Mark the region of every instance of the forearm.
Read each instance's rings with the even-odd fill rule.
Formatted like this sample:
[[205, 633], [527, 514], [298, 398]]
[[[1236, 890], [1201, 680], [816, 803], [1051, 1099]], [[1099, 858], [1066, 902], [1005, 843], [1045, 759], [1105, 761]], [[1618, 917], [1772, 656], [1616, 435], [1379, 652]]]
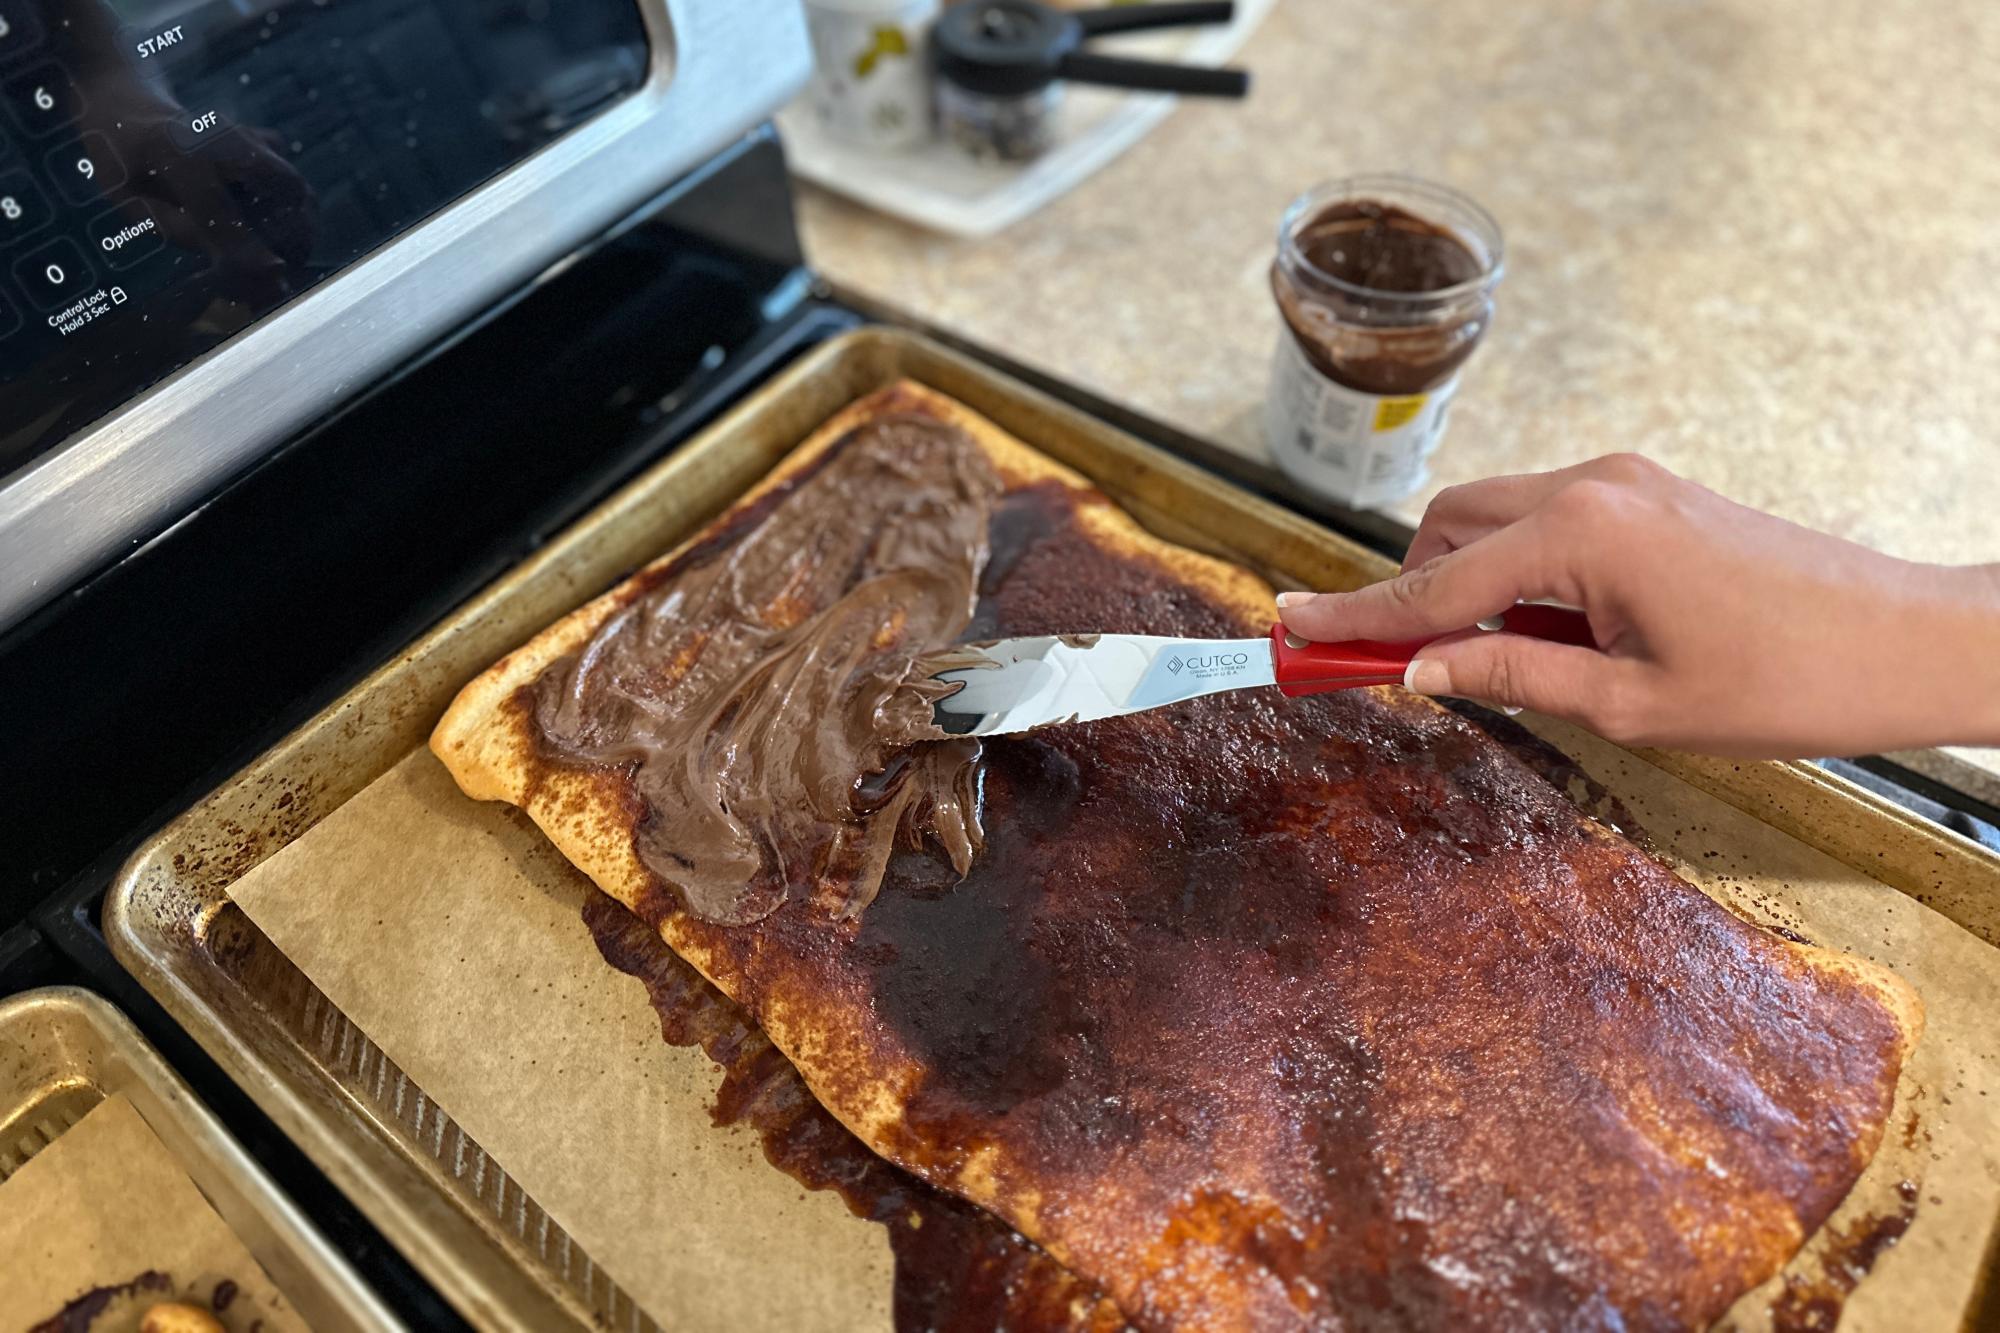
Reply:
[[1817, 630], [1809, 635], [1784, 634], [1781, 598], [1773, 601], [1770, 637], [1756, 636], [1778, 655], [1771, 670], [1757, 671], [1749, 688], [1764, 702], [1775, 736], [1788, 736], [1795, 752], [1820, 756], [1850, 756], [1952, 744], [2000, 744], [2000, 566], [1945, 567], [1904, 561], [1850, 548], [1828, 550], [1829, 562], [1822, 568]]

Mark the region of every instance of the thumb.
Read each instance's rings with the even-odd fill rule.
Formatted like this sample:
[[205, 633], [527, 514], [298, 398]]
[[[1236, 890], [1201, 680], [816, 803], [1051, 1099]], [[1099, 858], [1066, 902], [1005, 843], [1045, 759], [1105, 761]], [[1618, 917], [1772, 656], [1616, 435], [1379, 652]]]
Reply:
[[1476, 632], [1443, 639], [1425, 646], [1404, 675], [1406, 687], [1421, 694], [1465, 697], [1515, 710], [1524, 708], [1573, 721], [1600, 733], [1626, 735], [1642, 665], [1588, 648], [1559, 644], [1507, 633]]

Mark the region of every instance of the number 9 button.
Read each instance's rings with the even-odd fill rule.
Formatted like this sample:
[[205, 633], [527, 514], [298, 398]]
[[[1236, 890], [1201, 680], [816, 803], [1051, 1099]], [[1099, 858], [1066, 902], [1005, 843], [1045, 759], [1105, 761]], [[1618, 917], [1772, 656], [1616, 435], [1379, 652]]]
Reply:
[[102, 135], [90, 132], [74, 143], [55, 149], [47, 155], [45, 167], [60, 193], [74, 203], [88, 203], [121, 184], [125, 178], [125, 165]]

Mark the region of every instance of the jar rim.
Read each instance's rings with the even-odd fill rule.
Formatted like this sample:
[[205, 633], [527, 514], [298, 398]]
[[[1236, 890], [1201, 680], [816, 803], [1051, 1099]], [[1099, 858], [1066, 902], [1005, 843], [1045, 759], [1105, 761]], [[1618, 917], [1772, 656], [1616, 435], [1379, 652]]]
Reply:
[[[1400, 173], [1365, 173], [1328, 180], [1300, 195], [1287, 207], [1279, 226], [1278, 243], [1281, 257], [1329, 288], [1376, 303], [1424, 305], [1448, 302], [1492, 288], [1504, 275], [1504, 239], [1498, 223], [1486, 209], [1458, 190], [1423, 178]], [[1409, 202], [1426, 221], [1449, 230], [1483, 264], [1480, 274], [1450, 286], [1421, 292], [1399, 291], [1359, 284], [1340, 277], [1314, 264], [1298, 244], [1298, 233], [1303, 223], [1332, 203], [1348, 199], [1382, 199], [1394, 203]], [[1443, 217], [1423, 207], [1434, 204]]]

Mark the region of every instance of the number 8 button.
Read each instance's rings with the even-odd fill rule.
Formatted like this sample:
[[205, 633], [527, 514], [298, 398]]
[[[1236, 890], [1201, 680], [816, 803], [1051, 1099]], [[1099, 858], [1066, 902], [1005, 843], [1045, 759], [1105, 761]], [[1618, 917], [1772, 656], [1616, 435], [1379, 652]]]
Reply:
[[0, 172], [0, 247], [6, 247], [38, 230], [50, 220], [50, 210], [32, 177], [25, 171]]

